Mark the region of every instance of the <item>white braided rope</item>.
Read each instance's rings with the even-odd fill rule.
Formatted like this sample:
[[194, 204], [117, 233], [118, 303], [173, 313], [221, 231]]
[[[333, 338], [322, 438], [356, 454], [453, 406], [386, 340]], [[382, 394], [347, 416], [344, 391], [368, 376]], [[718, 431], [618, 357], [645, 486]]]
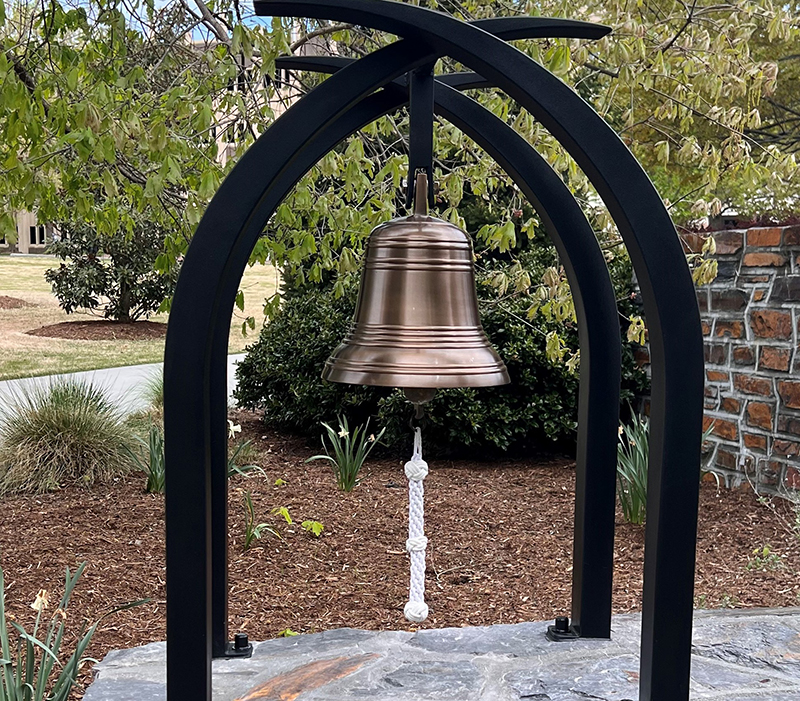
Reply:
[[411, 460], [405, 464], [405, 473], [409, 481], [409, 537], [406, 543], [406, 548], [410, 555], [411, 562], [409, 599], [404, 608], [404, 615], [409, 621], [422, 622], [428, 617], [428, 607], [424, 601], [425, 583], [425, 551], [427, 544], [427, 539], [424, 534], [424, 488], [423, 481], [428, 473], [428, 465], [422, 458], [422, 441], [420, 428], [415, 428], [414, 450]]

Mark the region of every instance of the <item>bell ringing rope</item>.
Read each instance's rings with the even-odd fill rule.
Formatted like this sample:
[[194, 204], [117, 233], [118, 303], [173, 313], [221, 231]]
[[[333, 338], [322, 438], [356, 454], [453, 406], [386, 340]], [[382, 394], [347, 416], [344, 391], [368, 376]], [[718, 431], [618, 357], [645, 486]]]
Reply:
[[407, 619], [414, 622], [422, 622], [428, 617], [428, 607], [424, 601], [425, 583], [425, 568], [427, 538], [424, 534], [424, 488], [423, 481], [428, 473], [428, 466], [422, 457], [422, 444], [421, 429], [417, 426], [414, 437], [414, 449], [412, 457], [405, 465], [405, 473], [409, 481], [409, 536], [406, 542], [406, 548], [410, 555], [411, 566], [409, 599], [404, 608], [404, 614]]

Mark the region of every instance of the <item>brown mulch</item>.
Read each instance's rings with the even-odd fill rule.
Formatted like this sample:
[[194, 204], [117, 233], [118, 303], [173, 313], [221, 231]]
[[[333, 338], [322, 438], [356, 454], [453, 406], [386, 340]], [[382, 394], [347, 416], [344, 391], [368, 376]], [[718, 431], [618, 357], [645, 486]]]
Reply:
[[28, 335], [76, 340], [108, 341], [113, 340], [145, 340], [165, 338], [167, 325], [162, 323], [147, 321], [138, 321], [128, 323], [104, 320], [94, 320], [92, 321], [76, 321], [62, 322], [27, 331]]
[[[408, 564], [405, 552], [407, 493], [401, 459], [373, 460], [365, 467], [362, 484], [349, 494], [337, 490], [327, 461], [303, 462], [317, 450], [300, 440], [265, 431], [253, 415], [242, 412], [235, 417], [243, 426], [242, 438], [254, 438], [256, 453], [248, 459], [264, 467], [268, 476], [233, 477], [230, 487], [230, 631], [245, 630], [254, 640], [274, 637], [282, 631], [313, 632], [344, 626], [372, 629], [416, 629], [401, 614], [407, 596]], [[429, 537], [427, 595], [432, 614], [420, 628], [546, 620], [569, 612], [574, 478], [574, 462], [555, 458], [534, 463], [516, 459], [489, 463], [432, 459], [426, 486], [426, 532]], [[21, 623], [33, 620], [30, 605], [40, 587], [52, 590], [52, 611], [63, 588], [64, 568], [86, 560], [88, 566], [70, 607], [69, 619], [74, 625], [85, 616], [94, 619], [114, 605], [147, 597], [151, 603], [109, 617], [98, 631], [89, 652], [99, 659], [112, 648], [128, 647], [165, 638], [163, 497], [143, 493], [144, 478], [138, 473], [109, 486], [73, 487], [45, 495], [8, 497], [0, 501], [0, 562], [5, 570], [7, 608]], [[778, 500], [772, 510], [748, 490], [718, 492], [714, 484], [704, 483], [701, 488], [696, 603], [706, 607], [792, 606], [798, 604], [800, 545], [781, 518], [791, 518], [787, 503]], [[623, 523], [619, 514], [615, 552], [614, 611], [623, 612], [640, 608], [644, 528]], [[258, 522], [268, 522], [282, 538], [265, 533], [244, 553], [244, 489], [252, 491]], [[782, 559], [778, 569], [747, 568], [754, 549], [768, 544]], [[326, 529], [319, 539], [304, 531], [300, 524], [306, 519], [321, 521]], [[271, 510], [286, 506], [294, 522], [290, 525]], [[279, 477], [288, 484], [274, 486]]]
[[0, 310], [4, 310], [17, 309], [32, 306], [29, 302], [21, 299], [4, 295], [0, 295]]

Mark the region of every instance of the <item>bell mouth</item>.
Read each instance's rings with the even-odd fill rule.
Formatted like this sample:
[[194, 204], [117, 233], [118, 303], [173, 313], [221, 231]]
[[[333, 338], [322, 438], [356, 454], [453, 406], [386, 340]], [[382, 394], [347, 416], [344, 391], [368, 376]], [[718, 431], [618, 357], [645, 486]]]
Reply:
[[428, 403], [434, 398], [436, 392], [436, 388], [404, 388], [404, 395], [409, 402], [416, 405], [420, 405]]
[[347, 342], [339, 346], [324, 366], [322, 378], [327, 381], [351, 384], [393, 387], [411, 390], [425, 390], [441, 388], [489, 387], [508, 384], [510, 379], [506, 366], [496, 353], [487, 343], [480, 348], [472, 350], [468, 359], [464, 358], [463, 348], [449, 350], [430, 348], [422, 352], [415, 352], [397, 347], [380, 349]]

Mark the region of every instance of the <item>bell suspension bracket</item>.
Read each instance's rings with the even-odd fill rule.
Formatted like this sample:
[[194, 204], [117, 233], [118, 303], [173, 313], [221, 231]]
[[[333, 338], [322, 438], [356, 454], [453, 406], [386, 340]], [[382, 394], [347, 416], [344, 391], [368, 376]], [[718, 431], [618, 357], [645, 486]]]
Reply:
[[408, 73], [409, 91], [409, 166], [407, 188], [406, 207], [410, 209], [414, 208], [417, 177], [420, 172], [426, 173], [427, 181], [427, 206], [432, 209], [434, 204], [433, 159], [434, 88], [433, 64], [431, 63]]

